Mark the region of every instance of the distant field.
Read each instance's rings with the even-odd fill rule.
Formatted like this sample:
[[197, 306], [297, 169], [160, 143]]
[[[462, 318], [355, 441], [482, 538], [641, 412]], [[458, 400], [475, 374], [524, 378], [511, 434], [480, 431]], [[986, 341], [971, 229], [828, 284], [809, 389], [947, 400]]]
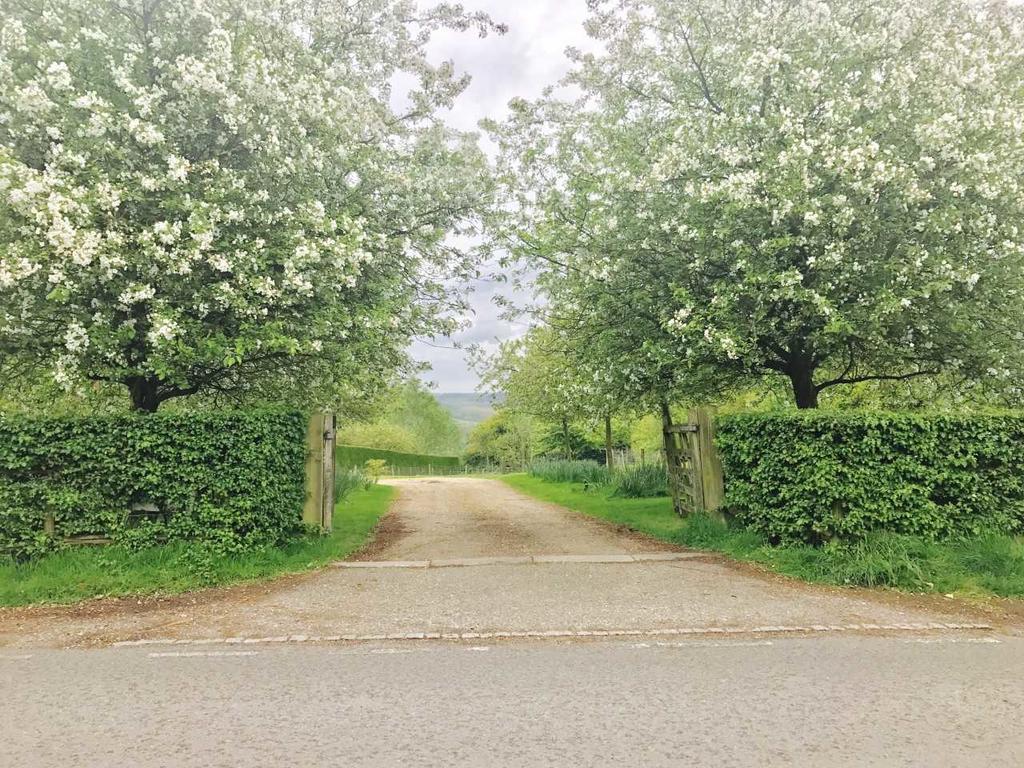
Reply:
[[502, 398], [499, 396], [496, 401], [494, 396], [489, 394], [465, 393], [436, 393], [435, 397], [460, 425], [470, 427], [490, 417], [494, 412], [495, 403], [500, 403]]
[[444, 469], [462, 467], [461, 457], [455, 456], [439, 456], [435, 455], [407, 453], [357, 446], [339, 445], [336, 450], [336, 460], [338, 465], [342, 467], [362, 467], [368, 459], [384, 459], [390, 467], [398, 469], [421, 469], [425, 471], [429, 468]]

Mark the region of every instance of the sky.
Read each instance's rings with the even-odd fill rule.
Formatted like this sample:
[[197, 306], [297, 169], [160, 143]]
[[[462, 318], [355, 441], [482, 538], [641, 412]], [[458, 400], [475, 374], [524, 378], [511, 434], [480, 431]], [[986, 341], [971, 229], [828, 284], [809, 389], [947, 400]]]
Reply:
[[[545, 86], [555, 83], [567, 71], [569, 63], [564, 54], [566, 47], [590, 48], [589, 41], [582, 27], [586, 14], [586, 0], [461, 0], [468, 11], [482, 10], [510, 27], [504, 36], [492, 35], [482, 39], [474, 33], [441, 32], [430, 43], [430, 57], [435, 64], [451, 59], [459, 72], [469, 72], [473, 81], [451, 111], [443, 115], [453, 128], [475, 132], [479, 120], [485, 117], [500, 118], [507, 113], [506, 105], [514, 97], [536, 98]], [[495, 295], [508, 295], [510, 288], [505, 284], [482, 280], [472, 285], [470, 326], [452, 340], [441, 339], [413, 344], [413, 357], [432, 366], [421, 378], [433, 384], [438, 392], [473, 392], [478, 384], [478, 376], [467, 367], [464, 351], [454, 348], [453, 342], [494, 346], [497, 342], [523, 333], [525, 325], [504, 320], [493, 302]]]

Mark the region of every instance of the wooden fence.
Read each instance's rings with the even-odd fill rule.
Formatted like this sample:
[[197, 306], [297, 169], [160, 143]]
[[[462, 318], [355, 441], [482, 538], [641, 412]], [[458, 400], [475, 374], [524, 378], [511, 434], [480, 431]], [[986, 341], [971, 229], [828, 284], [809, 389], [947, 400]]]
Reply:
[[691, 409], [687, 424], [672, 424], [666, 407], [663, 427], [664, 431], [666, 460], [671, 495], [676, 513], [682, 516], [700, 512], [719, 514], [724, 498], [724, 483], [722, 465], [714, 444], [714, 423], [713, 412], [708, 408]]

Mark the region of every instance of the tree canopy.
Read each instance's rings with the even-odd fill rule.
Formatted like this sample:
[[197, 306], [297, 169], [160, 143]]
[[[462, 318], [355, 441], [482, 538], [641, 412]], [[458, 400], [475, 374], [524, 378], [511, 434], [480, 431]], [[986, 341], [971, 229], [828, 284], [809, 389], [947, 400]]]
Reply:
[[549, 93], [535, 102], [518, 101], [508, 122], [489, 126], [502, 147], [503, 188], [508, 202], [496, 227], [497, 241], [540, 272], [552, 318], [578, 317], [577, 348], [601, 357], [623, 382], [645, 382], [663, 366], [680, 379], [665, 388], [710, 394], [733, 377], [786, 376], [798, 407], [812, 407], [826, 388], [873, 380], [902, 380], [925, 376], [984, 377], [1012, 389], [1021, 368], [1024, 246], [1024, 9], [1001, 2], [966, 0], [795, 0], [779, 4], [752, 0], [592, 0], [588, 31], [605, 46], [599, 54], [572, 53], [575, 66], [563, 83], [574, 98]]
[[[413, 335], [451, 330], [462, 301], [445, 283], [473, 273], [472, 258], [452, 246], [450, 236], [475, 232], [477, 215], [489, 192], [489, 173], [474, 138], [445, 128], [435, 114], [451, 104], [468, 83], [447, 64], [433, 68], [424, 54], [431, 33], [440, 28], [502, 31], [485, 16], [447, 5], [422, 10], [411, 0], [328, 1], [294, 0], [69, 0], [56, 6], [43, 0], [5, 4], [0, 46], [0, 357], [27, 356], [46, 365], [60, 383], [114, 382], [129, 389], [134, 407], [151, 411], [170, 398], [199, 393], [303, 396], [306, 402], [336, 403], [382, 387], [406, 361], [405, 349]], [[393, 108], [391, 84], [399, 74], [414, 83], [403, 109]]]

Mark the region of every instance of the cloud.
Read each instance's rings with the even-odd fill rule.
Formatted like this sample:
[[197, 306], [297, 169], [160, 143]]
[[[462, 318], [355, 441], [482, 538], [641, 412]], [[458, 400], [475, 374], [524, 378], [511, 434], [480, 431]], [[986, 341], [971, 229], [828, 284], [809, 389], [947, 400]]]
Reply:
[[[508, 35], [479, 38], [471, 33], [439, 32], [430, 43], [430, 55], [433, 62], [454, 61], [457, 71], [471, 74], [472, 82], [453, 108], [442, 114], [447, 123], [460, 130], [474, 131], [482, 118], [500, 118], [507, 114], [507, 104], [514, 97], [537, 98], [546, 86], [555, 84], [565, 73], [570, 65], [563, 52], [570, 46], [586, 50], [594, 47], [582, 27], [586, 14], [586, 0], [515, 0], [463, 0], [467, 11], [486, 10], [495, 20], [509, 24]], [[510, 285], [482, 280], [472, 285], [470, 326], [452, 340], [437, 339], [414, 344], [411, 351], [415, 359], [429, 363], [433, 369], [421, 378], [435, 384], [440, 392], [465, 392], [475, 390], [479, 377], [467, 367], [464, 350], [454, 348], [454, 343], [495, 347], [498, 341], [518, 336], [525, 331], [525, 325], [504, 320], [494, 301], [497, 296], [510, 296], [519, 303], [529, 300], [529, 295], [514, 295]], [[431, 5], [430, 0], [423, 0], [423, 5]]]

